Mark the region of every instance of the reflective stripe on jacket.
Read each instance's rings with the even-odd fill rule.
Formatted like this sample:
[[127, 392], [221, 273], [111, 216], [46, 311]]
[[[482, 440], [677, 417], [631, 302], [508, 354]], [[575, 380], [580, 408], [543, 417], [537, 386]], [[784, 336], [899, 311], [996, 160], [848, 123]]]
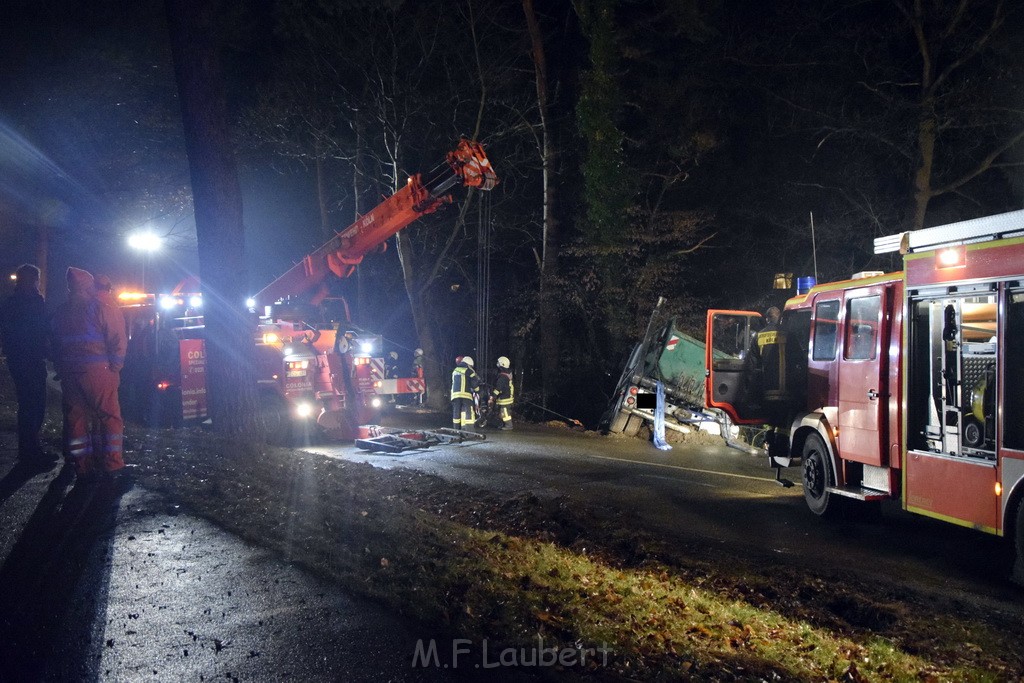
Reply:
[[472, 399], [472, 392], [479, 388], [479, 380], [474, 370], [461, 362], [453, 371], [452, 376], [451, 399]]
[[514, 387], [511, 372], [500, 372], [495, 387], [492, 392], [496, 399], [495, 403], [500, 406], [509, 406], [513, 404], [514, 400]]

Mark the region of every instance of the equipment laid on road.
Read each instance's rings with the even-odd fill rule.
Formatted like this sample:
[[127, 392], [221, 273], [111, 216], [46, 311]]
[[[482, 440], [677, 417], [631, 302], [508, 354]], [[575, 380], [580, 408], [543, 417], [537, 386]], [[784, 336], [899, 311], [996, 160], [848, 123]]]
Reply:
[[[446, 157], [446, 163], [426, 179], [417, 173], [401, 188], [256, 294], [248, 306], [261, 314], [257, 340], [257, 378], [264, 420], [273, 432], [313, 421], [330, 438], [353, 439], [359, 425], [373, 420], [382, 406], [381, 396], [390, 393], [422, 394], [425, 390], [422, 377], [385, 378], [381, 337], [368, 335], [351, 325], [343, 299], [340, 323], [327, 325], [310, 314], [328, 299], [327, 277], [347, 278], [368, 253], [384, 251], [388, 239], [411, 223], [453, 201], [449, 190], [458, 184], [490, 191], [499, 182], [480, 144], [464, 139]], [[135, 388], [133, 402], [145, 412], [151, 404], [180, 406], [178, 419], [202, 419], [206, 418], [205, 351], [201, 296], [182, 291], [163, 297], [145, 293], [124, 301], [131, 310], [129, 362], [126, 372], [128, 383]]]
[[817, 285], [787, 301], [779, 327], [758, 353], [753, 333], [764, 325], [758, 312], [709, 311], [707, 319], [707, 401], [739, 423], [770, 424], [769, 463], [777, 468], [801, 464], [805, 499], [813, 513], [830, 516], [845, 501], [899, 500], [905, 510], [1012, 539], [1016, 550], [1015, 581], [1024, 582], [1024, 361], [1024, 210], [875, 239], [875, 254], [902, 253], [904, 270], [892, 273], [866, 272], [843, 281]]
[[442, 444], [459, 443], [466, 441], [481, 441], [487, 439], [484, 434], [449, 428], [441, 428], [429, 430], [407, 430], [383, 427], [376, 425], [360, 426], [360, 433], [368, 436], [354, 440], [355, 446], [361, 449], [375, 452], [396, 453]]

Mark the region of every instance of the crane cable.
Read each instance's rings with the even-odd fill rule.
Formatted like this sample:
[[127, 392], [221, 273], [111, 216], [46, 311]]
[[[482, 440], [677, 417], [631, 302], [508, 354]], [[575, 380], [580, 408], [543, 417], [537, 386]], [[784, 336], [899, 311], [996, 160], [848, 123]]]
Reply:
[[490, 368], [489, 334], [490, 330], [490, 293], [491, 279], [490, 268], [491, 246], [491, 193], [477, 193], [478, 199], [477, 285], [476, 320], [476, 348], [482, 365], [478, 365], [481, 369]]

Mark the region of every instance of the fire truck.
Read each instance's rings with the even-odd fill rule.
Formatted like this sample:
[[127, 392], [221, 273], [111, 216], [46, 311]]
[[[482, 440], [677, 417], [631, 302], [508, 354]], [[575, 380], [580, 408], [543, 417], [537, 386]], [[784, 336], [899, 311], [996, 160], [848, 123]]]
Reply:
[[843, 281], [817, 285], [787, 301], [780, 323], [770, 326], [755, 312], [714, 310], [707, 315], [706, 404], [724, 410], [737, 424], [769, 424], [768, 455], [772, 467], [801, 466], [804, 497], [813, 513], [830, 516], [842, 505], [897, 499], [905, 510], [1007, 538], [1016, 547], [1015, 582], [1024, 582], [1024, 210], [875, 239], [875, 254], [902, 253], [902, 272], [865, 272]]
[[[340, 300], [340, 321], [326, 321], [311, 312], [321, 311], [329, 300], [328, 277], [347, 278], [367, 254], [384, 251], [388, 239], [411, 223], [453, 201], [450, 191], [456, 184], [487, 191], [497, 186], [497, 177], [481, 145], [463, 138], [446, 156], [444, 164], [428, 176], [414, 174], [400, 190], [351, 224], [264, 288], [247, 303], [260, 316], [256, 336], [256, 373], [264, 421], [272, 433], [283, 433], [288, 426], [314, 421], [325, 435], [343, 440], [356, 437], [359, 425], [373, 420], [381, 408], [383, 393], [416, 393], [424, 391], [422, 378], [395, 378], [390, 382], [383, 376], [382, 339], [351, 324], [344, 301]], [[154, 414], [192, 419], [205, 418], [205, 354], [200, 294], [179, 289], [166, 296], [130, 295], [123, 305], [129, 328], [129, 347], [125, 370], [127, 403], [148, 418]]]

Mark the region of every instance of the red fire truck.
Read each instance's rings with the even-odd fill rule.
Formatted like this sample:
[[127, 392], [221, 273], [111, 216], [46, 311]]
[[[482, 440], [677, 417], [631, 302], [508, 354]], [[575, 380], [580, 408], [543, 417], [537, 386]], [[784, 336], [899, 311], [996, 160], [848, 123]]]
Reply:
[[[347, 320], [347, 306], [341, 305], [341, 322], [313, 321], [310, 312], [320, 310], [328, 295], [327, 278], [347, 278], [367, 254], [385, 249], [388, 238], [423, 216], [454, 200], [449, 191], [458, 184], [489, 191], [499, 182], [481, 145], [463, 138], [446, 157], [446, 163], [430, 176], [413, 175], [404, 186], [260, 291], [248, 304], [260, 314], [256, 343], [256, 371], [262, 410], [271, 432], [283, 432], [288, 423], [314, 421], [327, 436], [343, 439], [355, 438], [358, 426], [371, 420], [380, 411], [382, 393], [419, 393], [425, 390], [421, 378], [399, 378], [384, 385], [381, 339], [358, 329]], [[129, 323], [129, 350], [126, 365], [128, 404], [150, 416], [205, 418], [205, 359], [200, 295], [178, 291], [166, 296], [138, 295], [143, 298], [125, 301], [124, 309]]]
[[828, 515], [847, 501], [901, 500], [903, 509], [1008, 538], [1016, 548], [1015, 581], [1024, 581], [1024, 225], [1024, 210], [875, 239], [876, 254], [900, 252], [903, 256], [902, 272], [857, 274], [850, 280], [818, 285], [788, 301], [777, 329], [766, 326], [759, 313], [740, 311], [709, 311], [707, 319], [707, 405], [723, 409], [739, 424], [769, 424], [768, 455], [774, 468], [801, 465], [805, 500], [815, 514]]

